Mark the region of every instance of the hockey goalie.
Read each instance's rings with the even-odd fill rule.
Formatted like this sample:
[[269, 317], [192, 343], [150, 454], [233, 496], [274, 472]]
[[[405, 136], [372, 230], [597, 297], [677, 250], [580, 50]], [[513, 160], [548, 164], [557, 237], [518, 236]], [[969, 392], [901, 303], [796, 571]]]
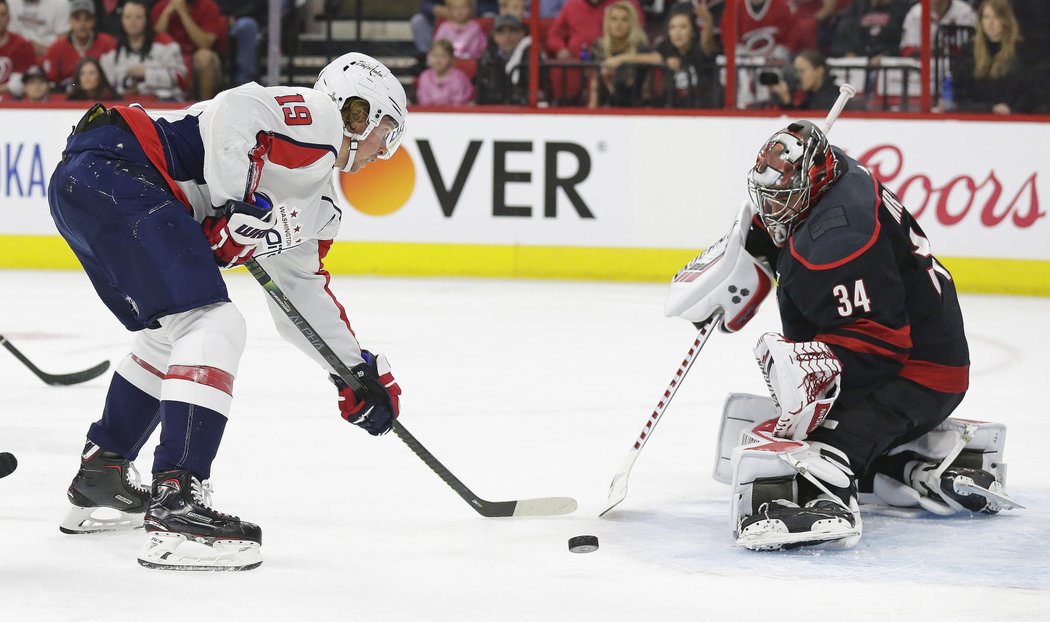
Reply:
[[764, 333], [753, 350], [771, 397], [730, 394], [724, 407], [714, 478], [732, 485], [732, 528], [738, 545], [755, 550], [852, 546], [862, 537], [861, 500], [898, 514], [992, 513], [1019, 507], [1005, 491], [1005, 425], [950, 418], [968, 390], [969, 353], [952, 275], [936, 259], [921, 228], [896, 197], [857, 162], [829, 144], [822, 130], [808, 121], [790, 123], [764, 143], [748, 176], [749, 196], [729, 233], [674, 276], [665, 314], [698, 323], [715, 318], [723, 333], [743, 328], [772, 287], [774, 273], [783, 333]]

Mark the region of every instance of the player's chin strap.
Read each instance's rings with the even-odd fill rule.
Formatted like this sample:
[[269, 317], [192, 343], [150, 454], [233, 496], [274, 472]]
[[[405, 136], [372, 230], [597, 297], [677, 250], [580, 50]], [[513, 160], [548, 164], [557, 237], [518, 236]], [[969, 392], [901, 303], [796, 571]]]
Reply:
[[348, 156], [346, 164], [340, 169], [343, 172], [349, 173], [355, 163], [356, 153], [360, 146], [360, 138], [355, 135], [351, 136], [347, 135], [350, 139], [348, 150]]

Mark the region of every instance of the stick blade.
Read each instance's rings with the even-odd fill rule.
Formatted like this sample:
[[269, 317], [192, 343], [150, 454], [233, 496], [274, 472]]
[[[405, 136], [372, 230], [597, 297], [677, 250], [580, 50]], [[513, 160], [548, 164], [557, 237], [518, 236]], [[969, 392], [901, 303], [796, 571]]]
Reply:
[[515, 504], [512, 517], [538, 516], [555, 516], [569, 514], [573, 512], [577, 509], [577, 501], [570, 497], [548, 497], [546, 498], [539, 498], [518, 500]]
[[106, 360], [93, 367], [83, 371], [66, 374], [42, 374], [41, 377], [48, 385], [55, 386], [67, 386], [86, 382], [95, 378], [106, 372], [110, 366], [110, 361]]
[[628, 491], [628, 481], [631, 469], [640, 452], [640, 448], [632, 448], [625, 457], [618, 471], [610, 483], [606, 509], [599, 514], [599, 518], [603, 516], [624, 500]]

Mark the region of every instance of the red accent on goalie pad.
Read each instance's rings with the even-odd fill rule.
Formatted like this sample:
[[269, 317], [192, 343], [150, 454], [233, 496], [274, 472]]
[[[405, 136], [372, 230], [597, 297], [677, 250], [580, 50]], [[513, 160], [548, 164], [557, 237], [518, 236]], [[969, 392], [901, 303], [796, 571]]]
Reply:
[[180, 366], [176, 365], [169, 368], [163, 379], [180, 379], [211, 387], [232, 396], [234, 376], [228, 372], [217, 368], [206, 366]]
[[752, 318], [771, 289], [771, 279], [756, 266], [754, 267], [758, 280], [758, 290], [751, 296], [748, 304], [743, 307], [737, 315], [725, 323], [727, 328], [735, 332], [741, 329]]

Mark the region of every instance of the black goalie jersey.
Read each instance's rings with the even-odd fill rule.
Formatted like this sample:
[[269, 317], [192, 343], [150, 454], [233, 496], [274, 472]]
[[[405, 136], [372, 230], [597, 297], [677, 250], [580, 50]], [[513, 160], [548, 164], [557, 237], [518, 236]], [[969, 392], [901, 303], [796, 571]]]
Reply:
[[785, 337], [795, 341], [820, 341], [829, 345], [843, 363], [842, 392], [837, 401], [847, 407], [865, 398], [871, 391], [897, 375], [941, 393], [963, 393], [968, 387], [969, 355], [958, 298], [951, 275], [932, 254], [924, 232], [895, 196], [855, 160], [834, 149], [845, 170], [780, 250], [773, 246], [758, 218], [754, 219], [748, 241], [748, 251], [767, 256], [778, 274], [777, 295]]

